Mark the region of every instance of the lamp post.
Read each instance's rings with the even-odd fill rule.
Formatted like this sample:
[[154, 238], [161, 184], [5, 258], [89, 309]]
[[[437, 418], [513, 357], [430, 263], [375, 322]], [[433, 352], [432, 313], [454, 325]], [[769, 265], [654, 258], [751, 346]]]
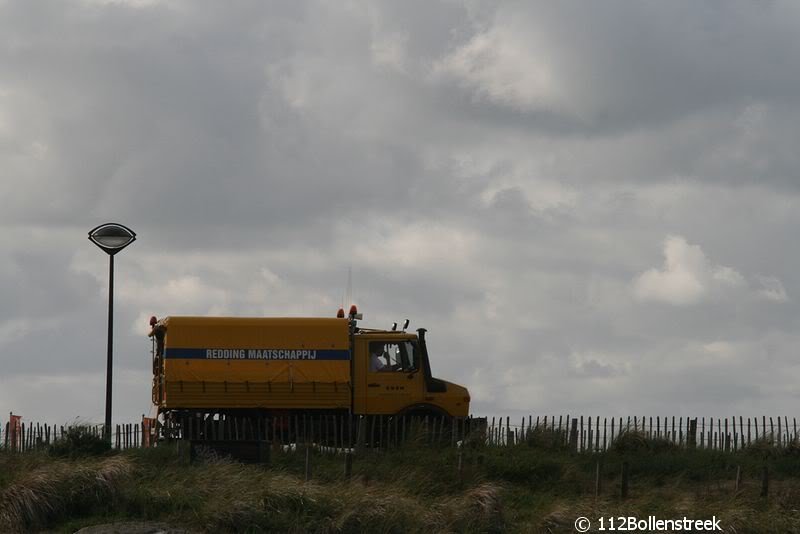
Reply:
[[114, 255], [132, 243], [136, 238], [135, 233], [124, 225], [113, 223], [105, 223], [96, 227], [89, 232], [89, 239], [109, 255], [109, 293], [108, 316], [106, 397], [104, 434], [106, 439], [110, 441], [111, 437], [112, 389], [112, 375], [113, 359], [112, 355], [113, 339], [113, 298], [114, 276]]

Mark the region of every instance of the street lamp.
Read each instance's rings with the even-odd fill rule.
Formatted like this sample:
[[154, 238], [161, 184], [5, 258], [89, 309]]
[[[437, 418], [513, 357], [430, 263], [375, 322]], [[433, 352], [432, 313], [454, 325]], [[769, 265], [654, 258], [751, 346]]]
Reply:
[[112, 385], [112, 371], [113, 361], [112, 357], [113, 335], [113, 297], [114, 275], [114, 255], [132, 243], [136, 238], [135, 233], [124, 225], [113, 223], [104, 223], [91, 230], [88, 239], [109, 255], [109, 293], [108, 316], [108, 337], [106, 391], [105, 424], [104, 429], [105, 438], [110, 441], [111, 437]]

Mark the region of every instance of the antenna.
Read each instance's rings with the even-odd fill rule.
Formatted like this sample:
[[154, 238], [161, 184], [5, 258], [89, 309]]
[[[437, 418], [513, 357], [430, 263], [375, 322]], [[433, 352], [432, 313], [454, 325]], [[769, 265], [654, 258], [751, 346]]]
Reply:
[[347, 306], [353, 304], [352, 287], [352, 265], [349, 264], [347, 274], [347, 281], [345, 293], [345, 302], [343, 302], [343, 308]]

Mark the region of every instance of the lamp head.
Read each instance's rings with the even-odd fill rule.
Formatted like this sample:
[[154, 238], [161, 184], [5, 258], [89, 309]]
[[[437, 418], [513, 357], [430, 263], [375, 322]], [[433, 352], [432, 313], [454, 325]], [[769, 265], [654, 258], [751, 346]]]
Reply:
[[89, 231], [89, 239], [96, 245], [110, 255], [114, 255], [129, 245], [136, 239], [135, 233], [131, 230], [123, 225], [115, 223], [104, 223]]

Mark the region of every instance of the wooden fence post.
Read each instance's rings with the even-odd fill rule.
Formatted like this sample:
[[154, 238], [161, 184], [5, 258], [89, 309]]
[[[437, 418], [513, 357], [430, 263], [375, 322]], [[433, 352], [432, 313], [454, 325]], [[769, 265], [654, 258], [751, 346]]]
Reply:
[[700, 430], [700, 437], [699, 444], [701, 449], [706, 447], [705, 446], [705, 418], [703, 417], [701, 421]]
[[741, 466], [737, 465], [736, 477], [735, 482], [735, 493], [739, 492], [741, 488], [742, 477], [742, 473]]
[[366, 420], [364, 416], [360, 416], [358, 420], [358, 424], [356, 436], [356, 449], [360, 451], [363, 449], [366, 438]]
[[311, 446], [306, 442], [305, 451], [305, 482], [310, 481], [312, 475], [311, 466]]
[[588, 426], [586, 433], [586, 445], [581, 447], [585, 451], [587, 448], [591, 451], [593, 438], [592, 423], [592, 417], [590, 416], [587, 418]]
[[743, 418], [741, 415], [739, 418], [739, 437], [740, 447], [744, 449], [744, 431]]
[[599, 437], [600, 439], [600, 423], [599, 416], [596, 416], [595, 433], [595, 451], [599, 450], [600, 446], [599, 447], [600, 442]]
[[723, 444], [724, 450], [725, 452], [729, 452], [730, 448], [730, 441], [728, 431], [728, 420], [726, 416], [724, 424], [724, 437]]
[[571, 422], [570, 441], [570, 448], [573, 452], [577, 452], [578, 448], [578, 418], [573, 418]]
[[770, 430], [770, 435], [768, 438], [767, 433], [767, 426], [766, 417], [762, 415], [762, 423], [761, 421], [762, 427], [762, 439], [764, 440], [768, 440], [769, 443], [772, 443], [774, 439], [774, 432]]
[[689, 421], [689, 427], [687, 437], [687, 445], [689, 449], [696, 449], [697, 424], [697, 418], [694, 418]]
[[[610, 440], [608, 444], [609, 447], [614, 441], [615, 439], [615, 419], [613, 416], [611, 419]], [[620, 428], [621, 426], [621, 417], [620, 419]], [[606, 446], [606, 450], [608, 450]]]
[[707, 448], [711, 450], [715, 449], [715, 442], [714, 423], [714, 419], [709, 417], [709, 430], [707, 442]]
[[584, 417], [580, 415], [579, 432], [579, 439], [578, 437], [580, 451], [585, 449], [585, 442], [584, 421]]
[[269, 465], [271, 462], [271, 451], [270, 442], [263, 440], [258, 440], [258, 460], [260, 464]]
[[622, 465], [621, 486], [621, 496], [624, 500], [628, 497], [629, 489], [629, 464], [627, 461], [623, 461]]
[[671, 439], [673, 443], [677, 442], [675, 426], [675, 416], [672, 416], [671, 438]]
[[601, 490], [601, 461], [602, 460], [598, 459], [596, 465], [595, 488], [595, 497], [599, 497]]
[[345, 480], [350, 480], [352, 475], [352, 468], [353, 454], [349, 449], [345, 454], [344, 476]]
[[785, 444], [788, 445], [791, 440], [790, 438], [790, 434], [788, 421], [788, 417], [784, 415], [784, 424], [785, 422], [784, 428], [786, 435]]

